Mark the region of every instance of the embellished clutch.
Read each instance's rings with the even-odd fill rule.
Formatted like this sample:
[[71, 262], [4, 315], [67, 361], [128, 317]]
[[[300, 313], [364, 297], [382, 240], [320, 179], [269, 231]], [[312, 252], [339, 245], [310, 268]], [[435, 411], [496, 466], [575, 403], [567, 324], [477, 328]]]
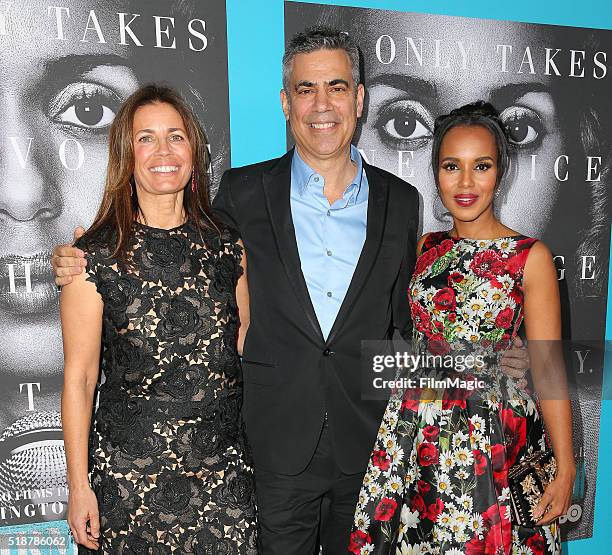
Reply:
[[552, 450], [549, 449], [532, 454], [511, 467], [508, 473], [508, 477], [513, 518], [516, 523], [522, 526], [532, 528], [538, 524], [533, 520], [532, 515], [543, 494], [545, 489], [550, 482], [554, 480], [556, 473], [556, 462]]

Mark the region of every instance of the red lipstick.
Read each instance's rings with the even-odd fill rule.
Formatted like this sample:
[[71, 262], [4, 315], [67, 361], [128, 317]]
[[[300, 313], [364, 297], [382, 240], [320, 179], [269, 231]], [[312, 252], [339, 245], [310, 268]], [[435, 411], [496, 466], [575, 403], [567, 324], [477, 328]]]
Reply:
[[454, 196], [455, 201], [459, 206], [464, 207], [468, 207], [474, 204], [478, 200], [478, 195], [472, 194], [460, 194]]

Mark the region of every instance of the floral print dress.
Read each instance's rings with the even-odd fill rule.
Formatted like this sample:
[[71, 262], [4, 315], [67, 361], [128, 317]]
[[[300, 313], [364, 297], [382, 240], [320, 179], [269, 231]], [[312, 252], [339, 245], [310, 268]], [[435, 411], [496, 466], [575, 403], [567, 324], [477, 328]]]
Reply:
[[[384, 415], [359, 496], [348, 552], [356, 554], [432, 555], [537, 555], [562, 553], [557, 524], [529, 529], [512, 522], [507, 471], [520, 459], [546, 447], [545, 431], [537, 403], [527, 390], [516, 387], [513, 380], [499, 371], [499, 357], [519, 329], [523, 319], [522, 275], [526, 260], [534, 239], [518, 236], [483, 241], [450, 237], [447, 232], [435, 232], [427, 237], [411, 281], [409, 297], [414, 325], [414, 349], [418, 354], [431, 356], [429, 361], [410, 373], [417, 386], [393, 391]], [[458, 368], [458, 360], [467, 362]], [[452, 366], [441, 361], [454, 361]]]
[[[241, 272], [241, 248], [229, 233], [201, 235], [191, 223], [170, 230], [156, 229], [135, 222], [133, 243], [128, 253], [127, 266], [112, 258], [108, 242], [85, 237], [76, 244], [86, 251], [88, 279], [94, 283], [103, 300], [102, 365], [104, 380], [100, 387], [98, 407], [93, 418], [89, 444], [90, 481], [99, 503], [101, 527], [101, 552], [114, 554], [256, 554], [256, 514], [253, 472], [241, 422], [242, 385], [236, 345], [238, 318], [234, 287]], [[91, 552], [81, 547], [80, 553]]]

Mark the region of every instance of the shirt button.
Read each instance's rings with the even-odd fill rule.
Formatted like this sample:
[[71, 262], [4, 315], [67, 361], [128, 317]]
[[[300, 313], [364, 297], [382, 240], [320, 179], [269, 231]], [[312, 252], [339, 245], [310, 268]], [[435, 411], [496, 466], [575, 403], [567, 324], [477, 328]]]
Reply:
[[328, 348], [327, 348], [323, 351], [323, 355], [326, 356], [331, 356], [329, 355], [333, 354], [331, 350]]
[[314, 180], [315, 182], [319, 182], [319, 177], [315, 177]]
[[332, 292], [327, 291], [329, 292], [327, 292], [327, 297], [332, 297]]
[[327, 250], [326, 252], [327, 256], [332, 256], [332, 252], [331, 250]]
[[331, 211], [329, 210], [327, 210], [327, 216], [331, 216]]

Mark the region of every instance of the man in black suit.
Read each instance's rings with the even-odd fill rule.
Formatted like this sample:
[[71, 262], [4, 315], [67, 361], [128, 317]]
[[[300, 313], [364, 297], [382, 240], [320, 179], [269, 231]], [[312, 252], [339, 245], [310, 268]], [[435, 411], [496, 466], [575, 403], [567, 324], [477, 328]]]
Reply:
[[[220, 218], [240, 231], [247, 255], [250, 302], [250, 321], [243, 352], [244, 399], [243, 412], [256, 470], [256, 484], [263, 554], [310, 554], [316, 551], [318, 531], [324, 554], [346, 553], [356, 500], [386, 402], [361, 400], [360, 353], [362, 339], [387, 340], [397, 328], [406, 338], [412, 331], [407, 295], [408, 283], [415, 260], [419, 200], [415, 188], [396, 177], [365, 162], [350, 142], [363, 106], [364, 88], [359, 82], [358, 49], [347, 35], [331, 29], [317, 28], [298, 35], [289, 42], [283, 61], [282, 107], [297, 145], [281, 158], [225, 172], [213, 206]], [[321, 281], [335, 282], [335, 276], [320, 274], [344, 269], [346, 280], [323, 292]], [[346, 259], [334, 267], [332, 260], [336, 255]], [[334, 232], [353, 242], [345, 243]], [[331, 217], [335, 228], [324, 221]]]

